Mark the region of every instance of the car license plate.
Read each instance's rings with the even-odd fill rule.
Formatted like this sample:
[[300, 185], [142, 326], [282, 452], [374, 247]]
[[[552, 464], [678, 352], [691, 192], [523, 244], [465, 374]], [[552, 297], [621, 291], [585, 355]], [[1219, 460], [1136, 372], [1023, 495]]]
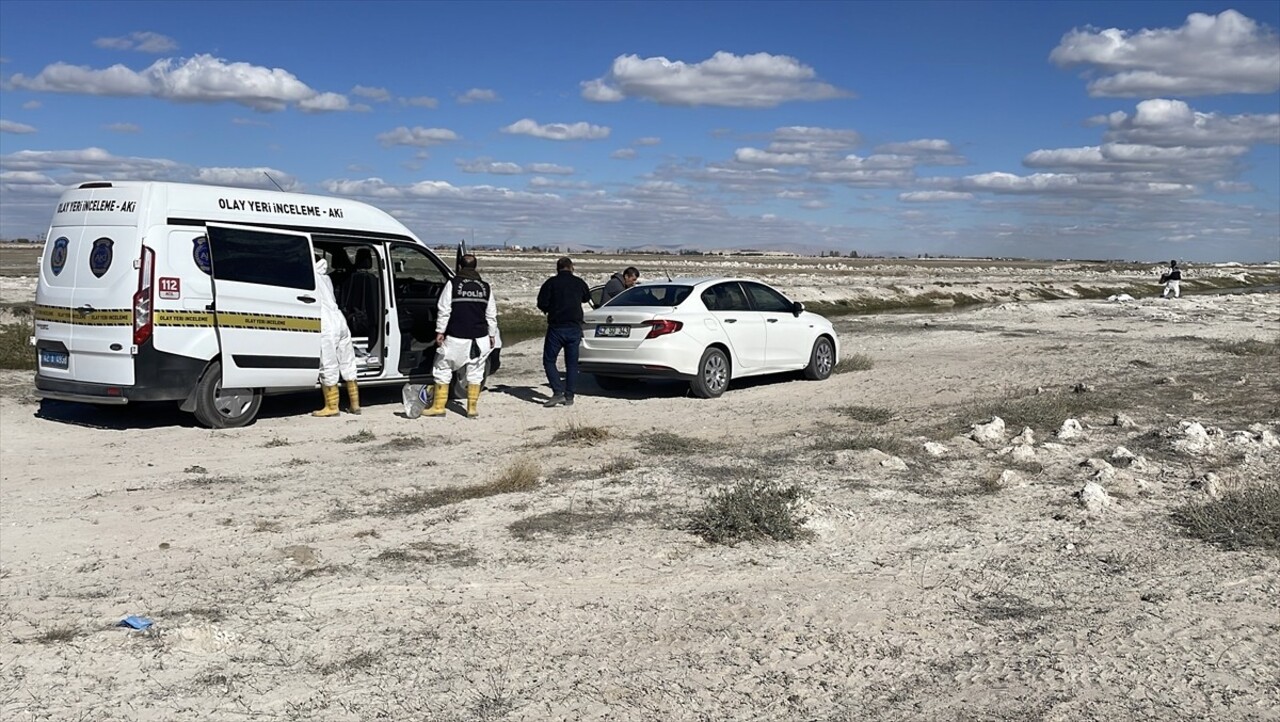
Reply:
[[39, 352], [39, 359], [41, 367], [65, 370], [69, 368], [69, 354], [64, 352], [53, 351], [41, 349]]
[[598, 337], [629, 337], [630, 333], [630, 326], [624, 325], [597, 325], [595, 335]]

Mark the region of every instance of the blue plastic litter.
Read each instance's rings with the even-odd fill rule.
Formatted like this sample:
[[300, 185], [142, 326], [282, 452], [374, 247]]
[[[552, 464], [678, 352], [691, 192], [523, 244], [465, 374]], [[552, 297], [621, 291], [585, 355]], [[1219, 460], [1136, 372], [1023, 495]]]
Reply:
[[116, 626], [127, 627], [138, 630], [146, 629], [155, 623], [151, 620], [141, 616], [130, 615], [121, 620]]

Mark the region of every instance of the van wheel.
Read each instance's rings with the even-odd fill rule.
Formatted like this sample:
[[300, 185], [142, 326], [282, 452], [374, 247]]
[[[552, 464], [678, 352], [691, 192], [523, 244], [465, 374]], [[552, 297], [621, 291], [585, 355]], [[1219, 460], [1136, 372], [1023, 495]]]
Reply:
[[243, 427], [253, 422], [261, 406], [262, 394], [256, 389], [224, 389], [221, 384], [221, 363], [215, 360], [209, 366], [196, 387], [194, 414], [200, 423], [209, 428], [218, 429]]
[[[456, 399], [467, 399], [468, 384], [465, 369], [460, 369], [454, 373], [451, 388], [452, 397]], [[491, 358], [487, 358], [485, 364], [484, 377], [481, 382], [482, 389], [486, 388], [487, 378], [493, 371], [493, 364]]]
[[697, 375], [690, 383], [691, 390], [694, 395], [701, 398], [715, 398], [720, 396], [728, 387], [731, 375], [729, 361], [724, 352], [717, 348], [708, 348], [702, 356], [697, 369]]

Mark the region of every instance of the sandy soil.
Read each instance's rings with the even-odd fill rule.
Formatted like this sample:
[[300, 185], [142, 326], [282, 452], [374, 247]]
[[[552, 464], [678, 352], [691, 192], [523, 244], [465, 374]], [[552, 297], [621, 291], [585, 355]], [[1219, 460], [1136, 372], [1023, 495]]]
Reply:
[[[697, 400], [671, 384], [605, 393], [584, 379], [576, 407], [547, 410], [536, 341], [508, 348], [501, 374], [481, 400], [482, 418], [403, 419], [396, 389], [367, 393], [365, 414], [318, 420], [305, 415], [319, 398], [274, 396], [252, 428], [211, 433], [170, 408], [93, 409], [32, 399], [29, 373], [0, 373], [0, 605], [6, 634], [0, 649], [0, 719], [9, 720], [1224, 720], [1280, 720], [1280, 559], [1266, 551], [1224, 551], [1182, 534], [1169, 511], [1230, 487], [1264, 481], [1280, 461], [1280, 373], [1274, 359], [1228, 354], [1226, 343], [1280, 335], [1280, 295], [1188, 296], [1181, 300], [1009, 302], [959, 312], [838, 318], [845, 353], [867, 355], [873, 366], [818, 382], [779, 378], [739, 383], [719, 400]], [[742, 479], [767, 479], [800, 486], [811, 539], [785, 544], [710, 545], [686, 529], [713, 489]], [[537, 464], [537, 489], [429, 507], [430, 491], [488, 483], [517, 463]], [[1011, 420], [1004, 434], [980, 444], [969, 435], [995, 413]], [[1109, 505], [1089, 510], [1076, 495], [1092, 480], [1107, 492]], [[155, 620], [147, 632], [113, 626], [131, 613]], [[1080, 435], [1056, 434], [1068, 417], [1081, 421]], [[1142, 459], [1129, 463], [1115, 455], [1121, 445]], [[867, 423], [868, 407], [889, 418]]]

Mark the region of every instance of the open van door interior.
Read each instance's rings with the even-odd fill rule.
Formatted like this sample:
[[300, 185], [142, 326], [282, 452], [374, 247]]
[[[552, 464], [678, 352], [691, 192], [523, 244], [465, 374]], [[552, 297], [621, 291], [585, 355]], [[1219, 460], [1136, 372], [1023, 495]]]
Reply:
[[207, 225], [212, 270], [215, 319], [222, 361], [222, 384], [224, 388], [309, 387], [316, 385], [320, 361], [321, 310], [316, 288], [312, 243], [309, 234], [263, 228], [211, 223]]

